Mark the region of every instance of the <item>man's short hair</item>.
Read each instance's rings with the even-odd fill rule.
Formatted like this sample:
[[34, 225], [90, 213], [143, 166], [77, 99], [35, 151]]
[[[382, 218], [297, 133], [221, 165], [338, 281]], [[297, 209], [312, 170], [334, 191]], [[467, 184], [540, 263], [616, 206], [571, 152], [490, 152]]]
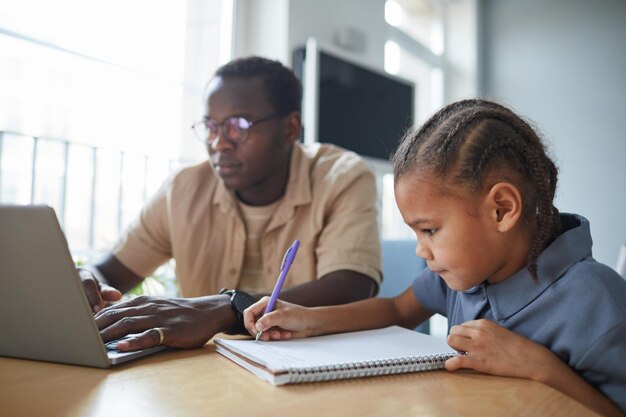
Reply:
[[285, 115], [291, 112], [300, 112], [302, 95], [301, 84], [291, 69], [287, 68], [280, 62], [256, 56], [253, 56], [234, 60], [222, 66], [216, 71], [215, 76], [219, 76], [223, 78], [249, 78], [258, 77], [262, 79], [268, 95], [269, 100], [274, 109], [277, 114]]

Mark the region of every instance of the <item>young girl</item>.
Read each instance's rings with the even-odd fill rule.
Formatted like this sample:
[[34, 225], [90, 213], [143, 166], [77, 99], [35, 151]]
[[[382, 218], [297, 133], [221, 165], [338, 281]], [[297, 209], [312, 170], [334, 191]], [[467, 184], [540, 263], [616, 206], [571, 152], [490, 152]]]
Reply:
[[452, 348], [467, 353], [446, 361], [446, 369], [470, 368], [488, 374], [526, 378], [542, 382], [567, 394], [600, 413], [607, 415], [623, 415], [626, 404], [626, 283], [616, 272], [592, 259], [589, 222], [581, 216], [559, 213], [553, 205], [558, 173], [538, 136], [529, 125], [507, 108], [487, 100], [466, 100], [449, 105], [437, 113], [416, 132], [407, 133], [392, 158], [396, 201], [405, 221], [418, 237], [416, 253], [427, 261], [428, 268], [416, 278], [412, 286], [394, 299], [375, 298], [344, 305], [310, 308], [279, 302], [275, 311], [263, 316], [268, 299], [264, 298], [246, 310], [244, 317], [246, 327], [252, 335], [262, 330], [262, 340], [277, 340], [398, 325], [413, 328], [436, 312], [447, 316], [451, 327], [447, 341]]

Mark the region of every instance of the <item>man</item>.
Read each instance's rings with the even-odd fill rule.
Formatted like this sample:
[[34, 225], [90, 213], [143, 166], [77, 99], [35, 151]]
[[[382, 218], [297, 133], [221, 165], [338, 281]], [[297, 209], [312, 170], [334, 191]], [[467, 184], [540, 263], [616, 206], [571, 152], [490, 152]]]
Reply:
[[[132, 334], [139, 334], [118, 344], [118, 350], [136, 350], [161, 344], [181, 348], [200, 347], [218, 332], [243, 332], [242, 313], [245, 308], [273, 289], [284, 252], [296, 238], [300, 240], [300, 248], [279, 298], [308, 306], [345, 303], [373, 296], [381, 279], [374, 178], [363, 162], [354, 154], [330, 145], [299, 145], [301, 92], [299, 82], [291, 71], [276, 61], [254, 57], [233, 61], [220, 68], [207, 86], [206, 116], [193, 127], [208, 148], [209, 161], [183, 170], [169, 179], [143, 209], [137, 220], [130, 226], [109, 256], [100, 263], [80, 272], [104, 342]], [[106, 302], [115, 301], [170, 258], [175, 258], [177, 277], [183, 298], [141, 297], [103, 309]]]

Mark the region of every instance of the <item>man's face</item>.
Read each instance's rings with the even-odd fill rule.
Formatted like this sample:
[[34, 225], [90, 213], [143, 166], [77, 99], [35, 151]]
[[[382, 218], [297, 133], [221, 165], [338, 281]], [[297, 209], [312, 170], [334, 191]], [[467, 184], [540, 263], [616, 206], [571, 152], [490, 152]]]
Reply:
[[289, 116], [275, 118], [254, 125], [255, 121], [275, 115], [275, 111], [269, 101], [263, 81], [259, 78], [227, 78], [215, 77], [208, 86], [207, 112], [205, 117], [219, 123], [233, 116], [241, 116], [252, 122], [253, 126], [247, 131], [245, 142], [237, 144], [224, 137], [224, 128], [220, 129], [218, 137], [208, 146], [210, 161], [215, 172], [223, 181], [226, 187], [236, 192], [243, 201], [254, 203], [262, 193], [276, 193], [276, 187], [284, 187], [288, 173], [288, 166], [291, 147], [296, 138], [292, 131], [292, 126], [288, 122]]

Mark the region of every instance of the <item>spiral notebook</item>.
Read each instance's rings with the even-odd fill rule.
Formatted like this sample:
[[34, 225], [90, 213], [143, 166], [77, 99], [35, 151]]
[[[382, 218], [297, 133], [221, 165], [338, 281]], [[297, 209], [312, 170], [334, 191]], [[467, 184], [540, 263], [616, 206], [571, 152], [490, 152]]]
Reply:
[[458, 354], [450, 348], [444, 339], [420, 333], [395, 326], [387, 328], [283, 341], [266, 342], [250, 340], [215, 339], [216, 351], [251, 372], [258, 377], [274, 385], [323, 381], [434, 370], [443, 368], [446, 360]]

